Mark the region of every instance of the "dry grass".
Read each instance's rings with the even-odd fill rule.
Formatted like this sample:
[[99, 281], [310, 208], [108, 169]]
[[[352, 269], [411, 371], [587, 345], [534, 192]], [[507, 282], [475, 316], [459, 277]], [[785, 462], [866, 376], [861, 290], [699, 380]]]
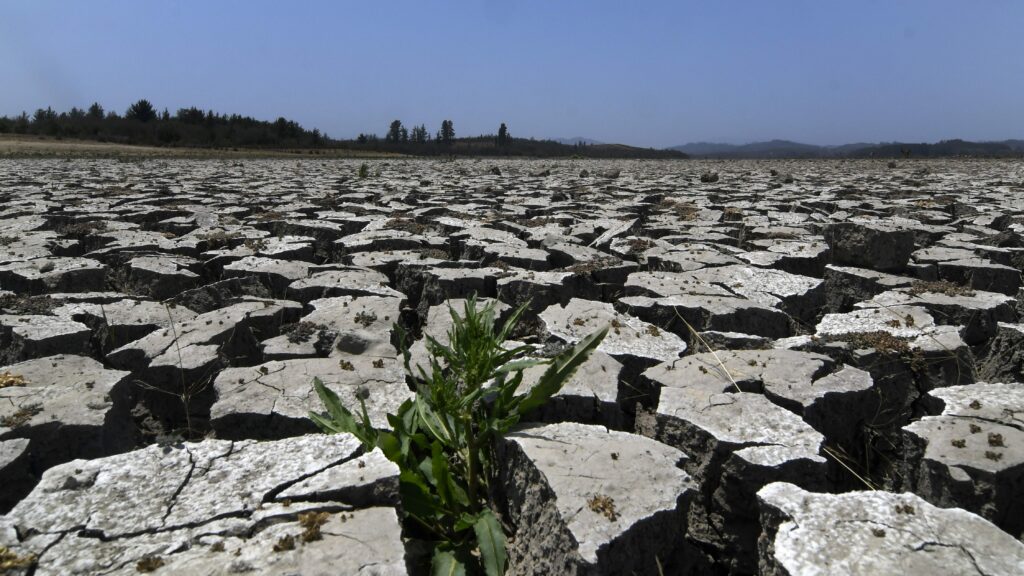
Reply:
[[80, 140], [60, 140], [41, 136], [0, 134], [0, 157], [29, 158], [132, 158], [136, 159], [155, 158], [310, 158], [371, 158], [400, 157], [400, 154], [356, 150], [308, 149], [288, 149], [254, 150], [231, 148], [183, 148], [144, 146]]
[[586, 501], [589, 509], [594, 512], [605, 516], [608, 520], [613, 522], [618, 518], [618, 514], [615, 508], [614, 500], [610, 497], [605, 495], [595, 495]]
[[304, 529], [300, 536], [301, 540], [306, 543], [322, 539], [321, 526], [329, 520], [330, 514], [326, 512], [308, 512], [310, 513], [299, 514], [298, 519], [300, 524]]
[[847, 342], [855, 349], [874, 349], [883, 355], [904, 355], [909, 354], [910, 350], [908, 339], [897, 337], [886, 331], [874, 331], [870, 332], [854, 333], [816, 337], [819, 341], [830, 342]]
[[27, 385], [27, 381], [22, 375], [15, 375], [5, 370], [0, 376], [0, 389], [8, 387], [22, 387]]
[[21, 556], [11, 550], [5, 546], [0, 546], [0, 574], [20, 569], [26, 569], [32, 566], [35, 562], [35, 556], [31, 555]]
[[963, 296], [970, 297], [975, 295], [974, 291], [967, 287], [961, 286], [944, 280], [938, 281], [914, 281], [908, 291], [908, 293], [915, 296], [925, 293], [932, 293], [941, 294], [949, 296]]
[[700, 208], [691, 202], [678, 201], [666, 198], [659, 203], [658, 208], [668, 211], [674, 212], [682, 221], [691, 221], [696, 219]]

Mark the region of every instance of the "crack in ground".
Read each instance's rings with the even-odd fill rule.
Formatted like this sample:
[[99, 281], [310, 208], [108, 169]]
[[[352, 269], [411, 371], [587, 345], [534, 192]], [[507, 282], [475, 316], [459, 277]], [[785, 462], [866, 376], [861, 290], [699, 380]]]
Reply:
[[[235, 452], [236, 442], [231, 440], [227, 451], [212, 457], [207, 461], [207, 465], [204, 467], [195, 466], [207, 474], [213, 467], [215, 461], [228, 458], [237, 452]], [[238, 452], [242, 452], [240, 448]]]
[[361, 447], [356, 449], [349, 455], [314, 471], [289, 480], [284, 483], [273, 488], [264, 493], [261, 504], [267, 503], [273, 501], [278, 494], [299, 483], [332, 468], [343, 465], [360, 457], [365, 453]]
[[933, 547], [953, 548], [958, 549], [969, 558], [975, 570], [976, 571], [983, 576], [989, 576], [979, 567], [977, 560], [971, 552], [962, 544], [948, 544], [940, 542], [930, 541], [925, 541], [919, 545], [909, 549], [914, 552], [925, 551], [930, 547], [935, 546]]
[[196, 468], [196, 462], [193, 453], [186, 447], [183, 449], [188, 453], [189, 459], [189, 469], [185, 477], [172, 495], [166, 511], [161, 520], [161, 528], [165, 527], [168, 518], [176, 505], [178, 497], [190, 481], [193, 474]]
[[949, 417], [970, 420], [975, 420], [992, 424], [1000, 425], [1015, 429], [1019, 431], [1024, 431], [1024, 423], [1018, 423], [1015, 417], [1014, 420], [1010, 422], [993, 418], [990, 418], [968, 414], [942, 414], [932, 417]]

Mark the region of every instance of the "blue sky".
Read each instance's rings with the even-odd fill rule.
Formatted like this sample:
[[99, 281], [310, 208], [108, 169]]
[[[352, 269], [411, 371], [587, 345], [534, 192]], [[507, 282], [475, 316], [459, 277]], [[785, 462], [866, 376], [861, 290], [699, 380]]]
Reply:
[[1013, 0], [864, 0], [844, 2], [825, 0], [612, 2], [598, 1], [292, 1], [92, 1], [0, 0], [0, 116], [49, 105], [60, 110], [96, 102], [121, 112], [133, 101], [145, 97], [161, 109], [194, 106], [270, 119], [283, 115], [335, 137], [351, 137], [360, 132], [384, 133], [392, 118], [437, 130], [442, 119], [451, 118], [459, 136], [493, 132], [505, 121], [514, 136], [561, 137], [579, 136], [658, 148], [693, 141], [743, 142], [779, 138], [822, 144], [866, 141], [1024, 138], [1024, 2]]

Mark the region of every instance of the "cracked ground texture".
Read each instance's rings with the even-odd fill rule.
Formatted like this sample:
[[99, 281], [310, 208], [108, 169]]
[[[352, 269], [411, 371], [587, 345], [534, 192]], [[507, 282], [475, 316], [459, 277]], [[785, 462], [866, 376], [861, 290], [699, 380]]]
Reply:
[[[129, 574], [316, 573], [399, 574], [418, 567], [417, 547], [402, 530], [395, 468], [378, 452], [364, 452], [351, 438], [319, 436], [307, 413], [323, 409], [310, 383], [317, 376], [350, 407], [362, 400], [378, 426], [414, 391], [403, 374], [397, 326], [406, 334], [414, 365], [425, 362], [424, 334], [445, 340], [449, 310], [472, 294], [500, 302], [499, 317], [528, 304], [514, 339], [547, 358], [605, 325], [610, 334], [573, 382], [526, 422], [540, 437], [498, 447], [513, 456], [500, 471], [503, 519], [514, 541], [512, 574], [585, 573], [817, 574], [868, 571], [1020, 573], [1024, 472], [1021, 272], [1024, 266], [1024, 167], [1016, 160], [673, 161], [483, 160], [443, 161], [399, 158], [367, 161], [370, 177], [358, 178], [360, 160], [0, 160], [0, 374], [0, 508], [0, 546], [34, 558], [33, 574]], [[301, 513], [327, 512], [320, 540], [302, 541]]]

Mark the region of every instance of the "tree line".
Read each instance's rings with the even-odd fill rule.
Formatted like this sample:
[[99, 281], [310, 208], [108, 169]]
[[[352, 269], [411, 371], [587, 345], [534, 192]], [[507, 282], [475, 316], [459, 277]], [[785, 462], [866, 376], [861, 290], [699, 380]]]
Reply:
[[95, 102], [87, 108], [74, 107], [67, 111], [58, 113], [50, 107], [37, 109], [31, 116], [26, 112], [14, 117], [0, 116], [0, 133], [24, 134], [142, 145], [196, 147], [297, 148], [318, 148], [324, 146], [331, 140], [318, 130], [306, 130], [297, 123], [282, 117], [270, 122], [236, 114], [227, 115], [194, 107], [178, 109], [173, 115], [166, 109], [159, 111], [147, 99], [141, 99], [129, 106], [122, 115]]
[[166, 108], [160, 111], [148, 100], [142, 99], [131, 104], [123, 113], [104, 109], [99, 103], [58, 113], [51, 108], [39, 108], [30, 116], [26, 111], [15, 117], [0, 116], [0, 134], [8, 133], [91, 140], [124, 144], [181, 147], [279, 149], [317, 149], [356, 150], [424, 156], [485, 156], [683, 158], [685, 154], [675, 151], [636, 148], [619, 145], [563, 144], [553, 140], [514, 138], [503, 121], [494, 134], [457, 138], [453, 120], [446, 118], [432, 134], [424, 124], [408, 127], [397, 119], [390, 123], [383, 138], [373, 134], [359, 134], [355, 139], [332, 139], [317, 129], [307, 130], [294, 121], [281, 117], [271, 122], [234, 114], [228, 115], [195, 107], [181, 108], [172, 114]]

